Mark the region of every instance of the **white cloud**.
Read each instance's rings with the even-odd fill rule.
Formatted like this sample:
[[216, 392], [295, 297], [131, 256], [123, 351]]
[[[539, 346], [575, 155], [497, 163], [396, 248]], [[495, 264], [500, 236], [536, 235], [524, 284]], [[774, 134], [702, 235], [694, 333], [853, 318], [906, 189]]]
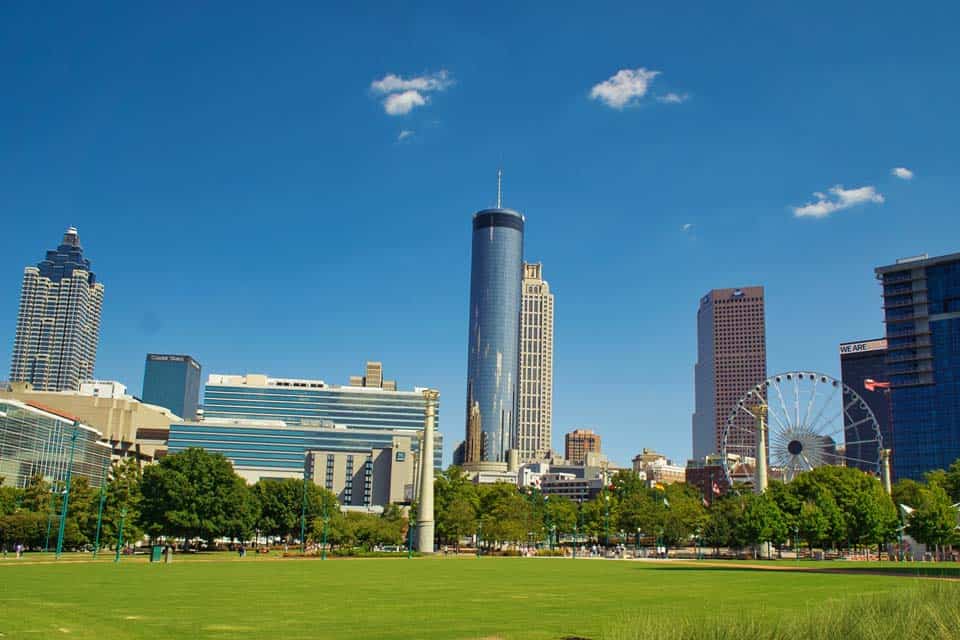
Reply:
[[683, 232], [687, 232], [693, 229], [694, 225], [691, 223], [686, 223], [682, 225], [681, 229]]
[[429, 101], [429, 93], [436, 91], [444, 91], [454, 83], [448, 71], [442, 70], [435, 73], [407, 78], [389, 73], [382, 78], [371, 83], [370, 88], [374, 93], [385, 94], [383, 104], [385, 112], [389, 115], [406, 115], [415, 108], [426, 105]]
[[638, 101], [645, 96], [652, 81], [660, 72], [646, 69], [641, 67], [636, 69], [622, 69], [606, 80], [593, 86], [590, 92], [590, 98], [604, 102], [609, 107], [620, 110]]
[[874, 186], [867, 186], [851, 189], [845, 189], [840, 185], [836, 185], [828, 190], [835, 199], [829, 199], [827, 195], [821, 192], [815, 192], [816, 201], [799, 207], [792, 207], [795, 217], [807, 217], [820, 218], [825, 217], [835, 212], [866, 203], [884, 203], [884, 196], [878, 192]]
[[689, 99], [689, 94], [685, 93], [681, 94], [670, 92], [665, 94], [656, 96], [656, 100], [661, 103], [668, 104], [679, 104], [685, 102]]
[[425, 105], [428, 99], [418, 91], [414, 90], [408, 90], [400, 93], [395, 93], [388, 95], [384, 102], [384, 106], [385, 112], [389, 115], [404, 115], [408, 113], [416, 107]]
[[914, 176], [913, 171], [907, 168], [903, 167], [898, 167], [891, 169], [891, 174], [901, 179], [906, 180], [911, 180]]
[[411, 130], [401, 130], [398, 135], [397, 141], [402, 141], [410, 137], [415, 133]]
[[386, 94], [413, 90], [421, 92], [442, 91], [454, 83], [448, 71], [442, 70], [436, 73], [404, 78], [395, 74], [389, 73], [382, 78], [371, 83], [371, 89], [376, 92]]

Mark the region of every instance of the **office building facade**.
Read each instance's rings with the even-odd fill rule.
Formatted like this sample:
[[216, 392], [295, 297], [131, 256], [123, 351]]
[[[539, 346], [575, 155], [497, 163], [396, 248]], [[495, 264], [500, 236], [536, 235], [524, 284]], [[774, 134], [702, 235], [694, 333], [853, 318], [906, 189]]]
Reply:
[[[697, 362], [695, 366], [695, 412], [692, 419], [693, 457], [698, 459], [721, 452], [723, 434], [727, 421], [739, 399], [752, 387], [764, 381], [767, 377], [765, 333], [765, 303], [763, 286], [712, 290], [701, 298], [697, 317], [698, 339]], [[739, 433], [744, 434], [736, 442], [728, 443], [728, 450], [746, 456], [755, 456], [756, 442], [752, 427], [752, 419], [745, 413], [735, 418]]]
[[80, 381], [93, 377], [99, 336], [104, 287], [97, 281], [89, 260], [84, 257], [77, 229], [69, 227], [57, 249], [47, 252], [46, 258], [35, 266], [29, 266], [24, 271], [10, 373], [10, 382], [29, 382], [35, 389], [52, 391], [77, 390]]
[[582, 466], [585, 462], [589, 453], [601, 453], [601, 436], [591, 430], [581, 429], [577, 429], [565, 435], [565, 458], [569, 463]]
[[[104, 440], [108, 442], [118, 456], [132, 456], [146, 460], [154, 459], [158, 452], [165, 450], [166, 433], [171, 423], [180, 421], [181, 417], [174, 414], [166, 408], [141, 402], [126, 393], [124, 385], [114, 381], [81, 381], [79, 391], [40, 391], [33, 389], [29, 383], [19, 382], [11, 383], [10, 390], [0, 390], [0, 400], [11, 400], [42, 407], [71, 416], [99, 432]], [[151, 433], [151, 437], [145, 441], [139, 436], [141, 432]]]
[[356, 507], [385, 506], [392, 503], [410, 503], [414, 498], [417, 463], [413, 436], [396, 434], [390, 446], [369, 448], [355, 447], [351, 449], [326, 450], [312, 450], [307, 452], [306, 470], [307, 478], [335, 494], [341, 506]]
[[[357, 467], [376, 451], [386, 450], [419, 452], [419, 436], [415, 433], [385, 429], [371, 429], [306, 426], [291, 427], [280, 421], [207, 419], [203, 421], [177, 423], [170, 426], [168, 445], [169, 453], [176, 453], [191, 447], [201, 447], [209, 451], [222, 454], [231, 462], [236, 472], [249, 482], [265, 479], [304, 478], [304, 472], [316, 474], [320, 471], [307, 471], [307, 454], [313, 451], [329, 454], [357, 456], [353, 461]], [[442, 459], [442, 437], [435, 433], [434, 464], [439, 469]], [[326, 476], [326, 457], [320, 463]]]
[[143, 402], [164, 407], [185, 420], [192, 420], [196, 418], [199, 405], [199, 397], [201, 382], [201, 365], [189, 355], [151, 354], [146, 355], [142, 395]]
[[[25, 488], [35, 474], [55, 486], [64, 487], [68, 468], [72, 468], [73, 478], [85, 477], [93, 487], [100, 487], [105, 480], [111, 456], [111, 446], [101, 441], [101, 433], [67, 416], [13, 399], [0, 399], [0, 482], [5, 485]], [[69, 465], [73, 446], [72, 467]], [[76, 440], [72, 442], [75, 432]]]
[[[371, 386], [341, 386], [329, 385], [322, 380], [275, 378], [260, 374], [233, 375], [211, 374], [208, 378], [204, 392], [204, 419], [279, 420], [291, 426], [307, 426], [334, 425], [354, 428], [396, 430], [423, 430], [425, 422], [425, 400], [421, 389], [400, 391]], [[439, 409], [437, 405], [435, 425], [439, 425]]]
[[517, 448], [521, 462], [546, 459], [551, 449], [552, 422], [554, 297], [550, 290], [548, 282], [543, 279], [542, 263], [529, 264], [525, 263], [522, 290], [520, 325], [520, 362], [518, 391], [519, 395]]
[[523, 257], [524, 217], [519, 213], [509, 209], [497, 208], [480, 211], [473, 216], [472, 252], [469, 321], [466, 415], [466, 465], [482, 462], [506, 463], [507, 451], [516, 447], [517, 431], [519, 345], [521, 290]]
[[892, 424], [893, 476], [898, 479], [922, 479], [924, 473], [933, 469], [946, 468], [960, 456], [960, 253], [931, 258], [926, 255], [899, 260], [894, 264], [876, 268], [875, 273], [882, 287], [887, 346], [886, 371], [892, 397]]
[[[892, 448], [891, 399], [886, 370], [887, 342], [884, 338], [861, 341], [841, 343], [839, 348], [842, 382], [856, 392], [864, 401], [877, 422], [883, 448]], [[871, 441], [876, 439], [868, 413], [862, 407], [854, 405], [844, 412], [844, 422], [847, 465], [859, 468], [870, 473], [876, 473], [880, 444]]]

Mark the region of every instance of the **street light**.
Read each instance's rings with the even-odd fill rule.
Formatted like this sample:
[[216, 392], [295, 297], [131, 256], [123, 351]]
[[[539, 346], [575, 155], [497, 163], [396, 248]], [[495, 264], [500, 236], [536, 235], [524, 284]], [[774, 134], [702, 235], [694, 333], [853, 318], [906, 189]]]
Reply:
[[102, 526], [102, 517], [107, 494], [108, 472], [111, 460], [109, 454], [105, 461], [101, 482], [101, 488], [99, 502], [97, 522], [93, 554], [93, 558], [95, 559], [99, 550], [100, 537]]
[[636, 532], [635, 545], [635, 556], [639, 557], [640, 547], [640, 540], [642, 533], [641, 528], [638, 527]]
[[63, 497], [55, 557], [59, 559], [62, 552], [65, 530], [66, 517], [68, 512], [69, 498], [72, 476], [72, 468], [74, 459], [75, 447], [79, 432], [79, 422], [75, 420], [73, 423], [73, 430], [70, 438], [71, 443]]
[[117, 546], [116, 551], [114, 562], [117, 563], [120, 561], [121, 551], [123, 544], [123, 531], [126, 513], [126, 507], [123, 507], [121, 511], [121, 517], [119, 525], [118, 534]]

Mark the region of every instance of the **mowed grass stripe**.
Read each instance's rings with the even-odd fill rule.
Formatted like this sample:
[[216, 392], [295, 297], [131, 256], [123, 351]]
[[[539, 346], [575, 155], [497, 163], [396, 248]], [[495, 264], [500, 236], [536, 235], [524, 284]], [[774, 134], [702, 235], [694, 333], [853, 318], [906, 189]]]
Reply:
[[150, 565], [139, 562], [7, 566], [0, 568], [0, 632], [7, 638], [228, 638], [504, 638], [554, 639], [569, 635], [598, 638], [610, 622], [648, 611], [685, 617], [753, 614], [773, 620], [847, 598], [892, 591], [909, 582], [903, 578], [860, 575], [836, 575], [704, 568], [658, 563], [593, 560], [484, 558], [474, 559], [251, 561], [226, 559], [218, 562], [175, 561], [172, 565]]

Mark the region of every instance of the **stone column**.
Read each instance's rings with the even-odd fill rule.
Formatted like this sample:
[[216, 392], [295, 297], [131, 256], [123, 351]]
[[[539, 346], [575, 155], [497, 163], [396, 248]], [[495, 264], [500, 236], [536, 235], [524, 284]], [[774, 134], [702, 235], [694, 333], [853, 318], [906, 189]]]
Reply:
[[892, 488], [890, 462], [891, 449], [881, 449], [880, 453], [882, 482], [884, 489], [888, 495], [892, 495]]
[[756, 493], [761, 494], [768, 488], [767, 452], [766, 436], [767, 430], [766, 419], [767, 409], [766, 405], [760, 405], [757, 409], [755, 415], [757, 419], [757, 444], [756, 467]]
[[439, 396], [439, 392], [432, 389], [423, 390], [425, 402], [425, 414], [424, 433], [420, 453], [420, 485], [419, 500], [417, 512], [417, 550], [421, 553], [430, 554], [434, 552], [434, 440], [435, 406]]

